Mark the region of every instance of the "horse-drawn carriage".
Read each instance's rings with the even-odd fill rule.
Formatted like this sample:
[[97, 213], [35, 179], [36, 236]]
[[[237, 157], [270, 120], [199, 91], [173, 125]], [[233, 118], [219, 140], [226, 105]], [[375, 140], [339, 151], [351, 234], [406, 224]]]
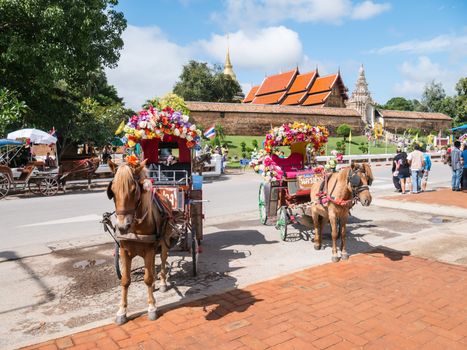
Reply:
[[[337, 172], [324, 166], [316, 165], [315, 156], [322, 152], [328, 137], [327, 128], [295, 122], [276, 127], [267, 134], [264, 144], [264, 148], [250, 164], [255, 170], [263, 175], [264, 180], [260, 185], [258, 203], [261, 223], [265, 224], [270, 220], [275, 219], [275, 224], [280, 233], [283, 240], [287, 240], [288, 230], [288, 225], [296, 225], [303, 230], [314, 228], [314, 244], [316, 249], [321, 249], [322, 231], [323, 225], [329, 221], [332, 229], [332, 241], [333, 261], [338, 261], [336, 241], [340, 234], [341, 240], [341, 258], [345, 260], [349, 257], [346, 251], [345, 234], [346, 224], [350, 209], [358, 200], [365, 206], [371, 205], [371, 197], [369, 190], [373, 177], [370, 166], [366, 163], [360, 164], [353, 163]], [[291, 152], [287, 158], [281, 158], [273, 152], [280, 146], [289, 146]]]
[[[261, 223], [265, 224], [275, 219], [275, 226], [279, 230], [282, 239], [286, 241], [288, 225], [298, 225], [302, 229], [311, 229], [311, 223], [304, 214], [303, 208], [301, 205], [310, 201], [310, 189], [313, 184], [322, 180], [324, 176], [324, 168], [315, 164], [314, 157], [320, 152], [327, 141], [328, 133], [326, 128], [318, 126], [314, 127], [310, 125], [296, 122], [282, 125], [273, 129], [266, 136], [264, 148], [250, 164], [255, 170], [263, 175], [263, 181], [260, 185], [258, 203]], [[290, 146], [290, 155], [286, 158], [282, 158], [274, 152], [283, 146]]]
[[108, 197], [114, 199], [115, 213], [104, 213], [104, 228], [114, 236], [118, 249], [115, 255], [117, 272], [122, 281], [123, 295], [122, 305], [117, 315], [117, 323], [123, 323], [126, 319], [126, 298], [132, 258], [137, 255], [144, 257], [146, 271], [144, 280], [148, 287], [149, 306], [148, 311], [150, 320], [156, 318], [155, 302], [152, 292], [154, 277], [154, 258], [156, 253], [161, 253], [160, 291], [166, 291], [166, 261], [169, 250], [177, 246], [191, 252], [193, 273], [196, 277], [199, 246], [203, 236], [202, 191], [202, 177], [193, 173], [193, 165], [195, 157], [194, 148], [200, 139], [201, 131], [188, 121], [188, 117], [169, 108], [160, 111], [151, 107], [140, 112], [129, 120], [124, 129], [127, 146], [131, 149], [138, 142], [142, 147], [144, 161], [140, 162], [136, 155], [128, 155], [125, 162], [118, 167], [110, 161], [109, 164], [115, 175], [108, 188]]
[[47, 196], [53, 196], [58, 192], [59, 186], [59, 173], [56, 169], [45, 166], [44, 162], [36, 161], [27, 161], [19, 167], [10, 166], [23, 154], [27, 152], [24, 142], [6, 139], [0, 140], [0, 200], [8, 195], [10, 191], [24, 191], [28, 190], [32, 193]]

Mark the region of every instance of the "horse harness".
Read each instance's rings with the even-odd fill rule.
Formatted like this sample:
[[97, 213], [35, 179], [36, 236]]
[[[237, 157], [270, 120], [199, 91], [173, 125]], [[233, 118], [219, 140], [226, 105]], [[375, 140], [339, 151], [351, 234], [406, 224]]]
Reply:
[[[157, 228], [151, 238], [147, 237], [142, 237], [143, 235], [130, 234], [128, 237], [122, 237], [121, 235], [117, 237], [120, 240], [137, 240], [142, 242], [153, 243], [160, 241], [162, 232], [165, 232], [167, 225], [173, 218], [169, 208], [164, 204], [159, 195], [152, 192], [152, 202], [158, 209], [161, 214], [162, 225], [159, 231]], [[141, 224], [147, 216], [149, 212], [149, 209], [146, 210], [142, 217], [138, 218], [136, 217], [136, 213], [142, 202], [141, 199], [141, 186], [138, 181], [139, 181], [139, 177], [133, 177], [135, 184], [137, 201], [136, 208], [124, 210], [115, 210], [115, 215], [128, 215], [133, 214], [133, 219], [137, 224]], [[107, 195], [109, 200], [114, 199], [114, 194], [111, 188], [113, 183], [112, 179], [107, 188]], [[168, 242], [164, 238], [164, 244], [170, 248], [174, 245], [173, 242]], [[112, 234], [113, 239], [118, 243]], [[111, 227], [115, 230], [112, 225], [108, 225]], [[136, 236], [139, 239], [135, 239]]]
[[347, 184], [350, 184], [352, 191], [352, 197], [348, 200], [341, 198], [334, 198], [332, 195], [334, 191], [337, 184], [336, 180], [330, 192], [328, 190], [328, 183], [331, 178], [335, 173], [331, 173], [330, 175], [326, 174], [323, 181], [321, 183], [319, 192], [315, 195], [318, 197], [318, 202], [323, 205], [327, 205], [328, 202], [332, 202], [336, 205], [346, 207], [344, 206], [349, 206], [351, 209], [359, 200], [359, 193], [369, 189], [370, 184], [371, 186], [371, 180], [369, 179], [369, 185], [368, 185], [364, 185], [361, 180], [360, 176], [358, 176], [359, 169], [355, 170], [351, 169], [347, 177]]

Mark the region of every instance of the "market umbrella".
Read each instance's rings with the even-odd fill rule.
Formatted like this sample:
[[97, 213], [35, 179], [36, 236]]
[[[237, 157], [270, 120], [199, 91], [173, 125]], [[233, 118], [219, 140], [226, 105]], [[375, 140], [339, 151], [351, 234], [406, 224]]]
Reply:
[[20, 141], [5, 139], [0, 139], [0, 146], [4, 146], [17, 145], [21, 145], [24, 144]]
[[450, 129], [453, 131], [460, 130], [467, 130], [467, 124], [464, 124], [464, 125]]
[[54, 144], [57, 142], [57, 138], [41, 130], [28, 128], [29, 129], [24, 129], [18, 130], [8, 134], [7, 138], [11, 140], [22, 139], [24, 138], [29, 139], [32, 143], [41, 144]]

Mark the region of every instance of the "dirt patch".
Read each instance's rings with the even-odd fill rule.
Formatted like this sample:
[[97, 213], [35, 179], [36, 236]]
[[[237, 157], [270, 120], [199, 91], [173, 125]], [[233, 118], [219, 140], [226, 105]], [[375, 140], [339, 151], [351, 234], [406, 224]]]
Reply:
[[434, 191], [430, 191], [417, 194], [411, 194], [382, 197], [383, 199], [406, 202], [415, 202], [428, 204], [435, 205], [452, 206], [467, 209], [467, 192], [455, 192], [448, 188], [440, 188]]

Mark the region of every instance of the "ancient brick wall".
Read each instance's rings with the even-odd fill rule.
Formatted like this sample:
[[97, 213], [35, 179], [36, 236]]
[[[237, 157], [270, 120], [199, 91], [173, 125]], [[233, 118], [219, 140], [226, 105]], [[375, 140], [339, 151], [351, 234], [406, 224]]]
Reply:
[[305, 122], [314, 125], [325, 125], [333, 135], [336, 128], [343, 123], [347, 124], [356, 132], [362, 131], [364, 126], [360, 117], [356, 116], [326, 116], [286, 114], [256, 113], [222, 112], [202, 112], [192, 111], [190, 115], [194, 122], [207, 128], [215, 124], [219, 124], [223, 126], [225, 134], [230, 135], [263, 135], [267, 133], [271, 127], [279, 126], [285, 123], [296, 121]]
[[439, 130], [444, 130], [452, 127], [451, 121], [447, 120], [439, 120], [431, 119], [433, 120], [421, 119], [410, 119], [392, 118], [384, 117], [384, 128], [392, 132], [402, 132], [402, 131], [410, 128], [415, 129], [421, 129], [425, 133], [433, 132], [438, 133]]

